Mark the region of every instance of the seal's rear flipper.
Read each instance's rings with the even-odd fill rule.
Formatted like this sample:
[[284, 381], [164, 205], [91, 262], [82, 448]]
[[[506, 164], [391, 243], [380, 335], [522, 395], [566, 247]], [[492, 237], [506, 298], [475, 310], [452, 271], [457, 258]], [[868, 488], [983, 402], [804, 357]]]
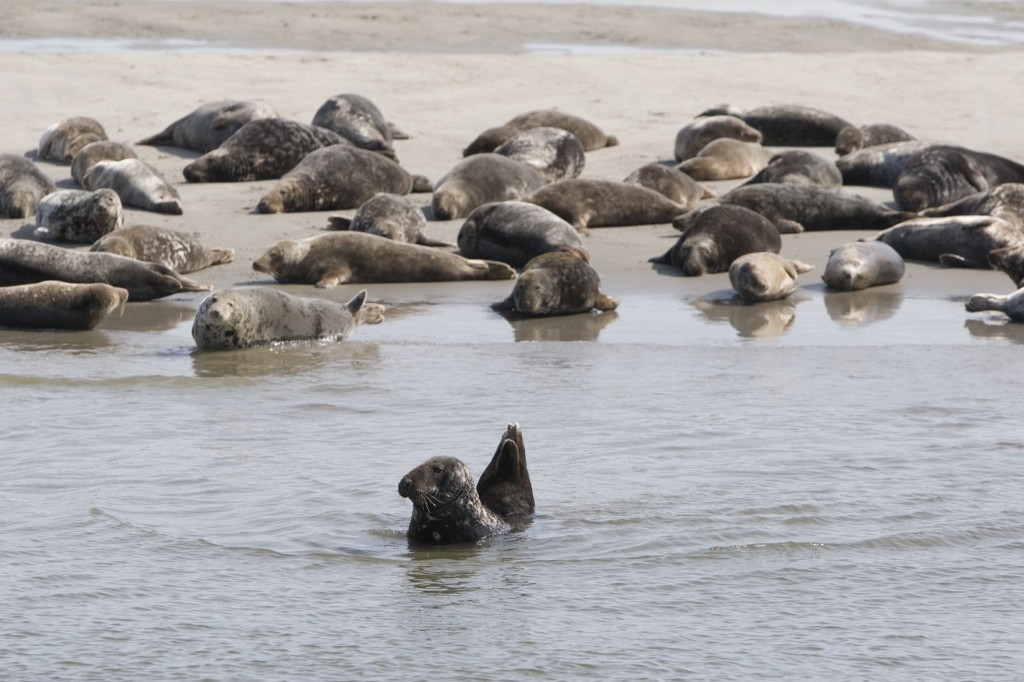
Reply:
[[534, 513], [535, 505], [532, 487], [526, 463], [526, 456], [521, 427], [517, 423], [510, 423], [507, 428], [490, 463], [481, 475], [477, 485], [477, 490], [481, 500], [488, 509], [502, 517], [528, 515]]

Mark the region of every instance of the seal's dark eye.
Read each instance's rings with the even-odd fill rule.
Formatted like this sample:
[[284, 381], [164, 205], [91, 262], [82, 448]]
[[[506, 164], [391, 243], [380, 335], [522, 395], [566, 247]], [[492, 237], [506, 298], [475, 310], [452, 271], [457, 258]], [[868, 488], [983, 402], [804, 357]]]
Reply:
[[444, 468], [440, 466], [433, 466], [432, 469], [434, 473], [438, 476], [443, 476], [444, 472]]

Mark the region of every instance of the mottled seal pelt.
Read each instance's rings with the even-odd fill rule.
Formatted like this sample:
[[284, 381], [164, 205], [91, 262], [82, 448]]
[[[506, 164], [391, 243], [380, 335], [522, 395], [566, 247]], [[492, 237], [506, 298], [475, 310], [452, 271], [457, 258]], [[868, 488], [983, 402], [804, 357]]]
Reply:
[[412, 203], [407, 197], [388, 193], [381, 193], [364, 202], [351, 218], [340, 216], [329, 216], [329, 229], [370, 233], [397, 241], [434, 247], [451, 247], [456, 245], [444, 241], [432, 239], [426, 236], [424, 231], [428, 225], [422, 208]]
[[95, 163], [85, 174], [82, 179], [82, 186], [88, 190], [107, 188], [114, 190], [120, 198], [123, 205], [164, 214], [181, 215], [183, 211], [181, 199], [176, 189], [154, 168], [139, 158], [129, 158], [118, 161], [105, 160]]
[[934, 141], [912, 140], [903, 142], [886, 143], [864, 148], [838, 158], [835, 162], [842, 176], [843, 184], [887, 188], [891, 188], [912, 154], [935, 145]]
[[155, 146], [173, 146], [205, 153], [218, 147], [248, 122], [261, 119], [278, 117], [277, 112], [270, 106], [259, 102], [240, 100], [221, 100], [203, 104], [188, 114], [173, 122], [162, 131], [138, 142], [137, 144]]
[[346, 303], [320, 298], [301, 297], [271, 288], [255, 287], [240, 287], [215, 291], [201, 302], [196, 312], [191, 334], [198, 350], [230, 350], [285, 342], [306, 341], [322, 341], [339, 342], [349, 337], [358, 325], [380, 323], [384, 318], [384, 306], [366, 302], [366, 291], [362, 290]]
[[817, 108], [796, 104], [766, 105], [746, 110], [727, 104], [701, 112], [700, 116], [719, 115], [734, 115], [763, 134], [762, 144], [769, 146], [794, 146], [833, 147], [840, 131], [851, 124], [840, 117]]
[[123, 225], [123, 209], [121, 200], [113, 189], [102, 188], [94, 191], [61, 189], [44, 196], [37, 205], [35, 215], [36, 229], [32, 235], [38, 239], [88, 244]]
[[0, 153], [0, 218], [27, 218], [34, 215], [38, 202], [56, 189], [54, 182], [30, 160], [20, 155]]
[[589, 254], [583, 248], [571, 248], [564, 250], [545, 253], [534, 258], [524, 266], [509, 297], [492, 305], [495, 310], [534, 316], [568, 315], [589, 312], [593, 310], [604, 311], [614, 310], [619, 303], [615, 299], [601, 292], [598, 274], [589, 263]]
[[180, 274], [189, 273], [215, 265], [231, 262], [234, 257], [234, 250], [229, 248], [207, 248], [200, 241], [197, 236], [166, 228], [147, 225], [133, 225], [117, 229], [103, 236], [93, 243], [90, 251], [111, 253], [146, 262], [158, 263]]
[[94, 119], [87, 117], [72, 117], [55, 123], [48, 127], [41, 136], [38, 145], [38, 152], [39, 158], [66, 163], [71, 162], [80, 149], [92, 142], [108, 139], [106, 131], [100, 123]]
[[492, 152], [500, 145], [519, 132], [539, 127], [552, 127], [562, 129], [571, 133], [580, 141], [585, 151], [591, 151], [620, 144], [615, 136], [607, 134], [592, 122], [575, 115], [552, 109], [527, 112], [516, 116], [501, 126], [490, 128], [483, 132], [463, 150], [463, 156]]
[[71, 165], [71, 175], [77, 185], [84, 188], [83, 179], [90, 168], [100, 161], [120, 161], [126, 159], [138, 158], [137, 154], [130, 145], [120, 142], [108, 140], [102, 140], [90, 143], [82, 148], [75, 156]]
[[727, 180], [750, 177], [762, 170], [773, 156], [774, 152], [755, 142], [747, 142], [732, 138], [719, 138], [708, 143], [696, 155], [681, 162], [675, 168], [699, 181], [708, 181]]
[[905, 261], [896, 250], [884, 242], [875, 240], [868, 241], [844, 242], [831, 251], [822, 276], [823, 281], [829, 289], [852, 291], [898, 282], [903, 276], [905, 271]]
[[429, 180], [420, 176], [413, 176], [398, 164], [380, 154], [345, 144], [338, 144], [316, 149], [308, 154], [259, 200], [256, 210], [261, 213], [272, 213], [351, 209], [358, 207], [379, 193], [406, 194], [415, 189], [422, 190], [431, 187]]
[[875, 238], [892, 246], [904, 259], [931, 262], [938, 262], [951, 267], [960, 267], [986, 269], [990, 268], [989, 253], [997, 249], [1011, 247], [1024, 247], [1024, 233], [1016, 226], [1001, 219], [990, 216], [950, 216], [933, 218], [920, 218], [909, 220], [878, 233]]
[[988, 255], [988, 261], [990, 266], [1003, 272], [1009, 277], [1018, 288], [1024, 287], [1024, 246], [1010, 246], [991, 250]]
[[1024, 183], [1005, 183], [988, 190], [969, 195], [961, 199], [937, 207], [926, 209], [920, 212], [921, 217], [936, 217], [960, 215], [988, 215], [1001, 218], [1024, 229]]
[[677, 242], [662, 256], [650, 260], [654, 263], [670, 265], [681, 270], [685, 276], [698, 276], [708, 273], [726, 272], [733, 261], [740, 256], [752, 252], [770, 251], [776, 253], [780, 251], [782, 244], [778, 230], [772, 222], [755, 212], [740, 206], [726, 205], [708, 205], [691, 211], [676, 218], [672, 225], [683, 232]]
[[711, 189], [702, 185], [689, 176], [674, 167], [655, 162], [644, 165], [627, 175], [623, 182], [627, 184], [633, 184], [645, 187], [661, 194], [684, 207], [692, 206], [702, 199], [715, 197], [716, 193]]
[[966, 312], [996, 311], [1006, 315], [1014, 322], [1024, 322], [1024, 287], [1008, 295], [1002, 295], [987, 293], [974, 294], [965, 304]]
[[88, 330], [95, 328], [108, 315], [127, 301], [129, 293], [126, 289], [100, 283], [73, 283], [48, 280], [29, 284], [0, 287], [0, 327], [24, 329], [55, 329]]
[[308, 153], [325, 146], [336, 144], [351, 144], [333, 131], [287, 119], [265, 118], [247, 122], [219, 146], [190, 163], [182, 171], [187, 182], [240, 182], [280, 178], [299, 163]]
[[860, 149], [877, 145], [915, 140], [917, 138], [900, 127], [889, 124], [869, 124], [861, 126], [850, 125], [840, 130], [835, 139], [835, 151], [837, 155], [844, 156]]
[[751, 209], [772, 221], [782, 234], [809, 231], [845, 229], [877, 229], [886, 228], [913, 217], [915, 214], [891, 209], [866, 197], [836, 188], [807, 185], [773, 184], [743, 185], [731, 190], [717, 199], [720, 203], [738, 205]]
[[476, 207], [489, 202], [522, 199], [546, 183], [543, 175], [533, 167], [502, 155], [491, 153], [479, 153], [462, 160], [436, 182], [431, 202], [431, 213], [436, 220], [451, 220], [465, 217]]
[[472, 543], [491, 536], [507, 532], [512, 528], [503, 519], [485, 507], [480, 498], [468, 467], [455, 457], [437, 456], [428, 459], [402, 477], [398, 485], [398, 493], [412, 502], [413, 508], [407, 535], [411, 544], [438, 545]]
[[41, 242], [24, 240], [0, 239], [0, 286], [18, 285], [53, 280], [75, 283], [104, 283], [129, 290], [130, 301], [150, 300], [181, 292], [209, 291], [210, 287], [187, 278], [159, 264], [143, 262], [114, 254], [77, 251]]
[[897, 205], [901, 210], [918, 211], [947, 204], [1007, 182], [1019, 183], [1024, 182], [1024, 166], [1005, 157], [949, 145], [935, 145], [911, 154], [893, 185], [893, 193]]
[[722, 116], [703, 116], [695, 119], [685, 125], [677, 131], [674, 144], [674, 157], [678, 163], [694, 157], [708, 144], [716, 139], [725, 138], [736, 139], [740, 141], [754, 143], [762, 143], [762, 134], [735, 116], [720, 115]]
[[359, 148], [380, 153], [394, 160], [398, 160], [393, 147], [392, 128], [378, 107], [367, 97], [351, 93], [343, 93], [327, 99], [314, 114], [312, 125], [331, 130], [340, 135]]
[[545, 126], [525, 130], [518, 133], [497, 147], [493, 152], [535, 167], [544, 177], [546, 181], [551, 182], [564, 178], [578, 177], [583, 171], [585, 164], [585, 153], [583, 146], [575, 135], [563, 129]]
[[280, 283], [313, 284], [323, 289], [345, 283], [421, 282], [465, 280], [499, 280], [515, 278], [515, 270], [506, 264], [492, 261], [466, 259], [456, 254], [433, 248], [399, 242], [375, 235], [358, 232], [335, 232], [300, 240], [283, 240], [271, 247], [253, 263], [254, 270], [269, 274]]
[[804, 150], [787, 150], [775, 154], [770, 158], [766, 166], [743, 184], [748, 185], [767, 183], [803, 185], [817, 185], [827, 187], [841, 187], [842, 177], [834, 161]]
[[504, 519], [514, 519], [528, 516], [535, 512], [535, 500], [526, 460], [526, 454], [522, 430], [518, 423], [509, 423], [501, 437], [494, 455], [477, 482], [477, 491], [483, 506]]
[[775, 253], [767, 252], [759, 252], [744, 255], [734, 260], [729, 269], [729, 279], [734, 289], [745, 302], [752, 303], [779, 300], [785, 298], [795, 291], [797, 278], [800, 274], [810, 271], [814, 266], [799, 261], [784, 258]]
[[527, 197], [526, 201], [542, 206], [573, 225], [577, 230], [584, 231], [590, 228], [669, 223], [674, 217], [686, 211], [687, 207], [673, 201], [658, 192], [639, 185], [603, 180], [577, 178], [563, 180], [544, 186]]
[[570, 247], [584, 247], [578, 232], [573, 226], [541, 206], [521, 201], [490, 202], [471, 211], [459, 231], [457, 241], [460, 253], [465, 257], [502, 261], [516, 268], [521, 268], [537, 255]]

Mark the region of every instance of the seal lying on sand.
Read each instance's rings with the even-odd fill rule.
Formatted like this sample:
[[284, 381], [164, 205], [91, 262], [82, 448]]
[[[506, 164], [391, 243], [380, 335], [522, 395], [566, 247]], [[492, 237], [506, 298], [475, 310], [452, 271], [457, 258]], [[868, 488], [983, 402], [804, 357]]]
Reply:
[[539, 127], [526, 130], [516, 134], [497, 147], [493, 152], [534, 167], [539, 171], [548, 183], [567, 177], [572, 178], [580, 175], [585, 165], [585, 155], [583, 146], [575, 135], [561, 128], [547, 127]]
[[716, 197], [716, 192], [700, 184], [688, 175], [673, 167], [657, 163], [649, 163], [637, 169], [624, 178], [623, 183], [638, 185], [655, 191], [682, 206], [689, 207], [695, 204], [702, 199]]
[[975, 193], [956, 201], [921, 211], [921, 217], [937, 217], [961, 215], [988, 215], [1002, 219], [1024, 229], [1024, 183], [1004, 183], [986, 191]]
[[134, 225], [115, 230], [98, 239], [91, 247], [90, 251], [111, 253], [132, 258], [141, 261], [160, 264], [178, 273], [189, 273], [215, 265], [231, 262], [234, 257], [234, 250], [222, 248], [205, 248], [196, 236], [169, 229], [146, 225]]
[[788, 296], [795, 290], [797, 277], [801, 274], [810, 271], [814, 266], [795, 260], [786, 259], [774, 253], [766, 252], [758, 252], [744, 255], [734, 260], [729, 269], [729, 279], [734, 289], [748, 303], [779, 300]]
[[965, 304], [966, 312], [977, 312], [990, 310], [1003, 313], [1015, 322], [1024, 322], [1024, 287], [1008, 295], [1000, 295], [988, 293], [974, 294]]
[[551, 109], [527, 112], [514, 117], [503, 125], [485, 130], [463, 150], [463, 156], [491, 152], [517, 133], [537, 127], [551, 127], [563, 129], [571, 133], [580, 141], [585, 151], [591, 151], [620, 144], [617, 138], [606, 134], [596, 125], [578, 116]]
[[652, 258], [651, 262], [670, 265], [680, 269], [687, 276], [698, 276], [708, 273], [726, 272], [736, 258], [747, 253], [767, 251], [778, 253], [782, 245], [779, 231], [771, 221], [757, 213], [741, 206], [725, 205], [712, 205], [695, 209], [673, 220], [673, 227], [682, 231], [677, 243], [659, 258]]
[[384, 320], [384, 306], [366, 303], [366, 291], [362, 290], [345, 304], [326, 299], [298, 297], [272, 288], [243, 287], [215, 291], [198, 306], [191, 334], [199, 350], [223, 350], [244, 348], [280, 342], [303, 341], [344, 341], [359, 324], [376, 324]]
[[77, 190], [58, 190], [43, 197], [37, 205], [35, 217], [37, 228], [34, 233], [34, 238], [75, 243], [90, 243], [124, 224], [122, 203], [117, 193], [111, 189], [104, 188], [95, 191]]
[[480, 258], [501, 261], [519, 269], [533, 258], [541, 254], [570, 247], [584, 247], [579, 234], [573, 226], [544, 208], [528, 202], [507, 201], [489, 203], [478, 207], [469, 214], [459, 231], [457, 240], [460, 253], [467, 258]]
[[1024, 246], [1024, 233], [1014, 225], [998, 218], [987, 216], [952, 216], [936, 218], [919, 218], [907, 221], [878, 233], [874, 238], [890, 245], [905, 259], [941, 263], [948, 266], [986, 269], [990, 268], [989, 253], [994, 250], [1009, 247], [1019, 248]]
[[598, 275], [590, 265], [588, 253], [584, 249], [570, 248], [539, 255], [526, 264], [516, 281], [513, 291], [508, 298], [492, 305], [495, 310], [520, 313], [530, 315], [567, 315], [588, 312], [592, 310], [607, 311], [616, 309], [618, 303], [615, 299], [600, 292]]
[[773, 155], [764, 168], [743, 184], [748, 185], [767, 183], [803, 185], [814, 185], [839, 188], [842, 184], [842, 176], [834, 162], [817, 154], [801, 150], [788, 150]]
[[224, 100], [203, 104], [187, 115], [175, 121], [162, 131], [137, 143], [143, 145], [174, 146], [205, 153], [218, 147], [245, 124], [253, 120], [278, 117], [277, 112], [267, 105], [257, 102], [238, 100]]
[[518, 423], [509, 423], [499, 442], [493, 458], [481, 475], [477, 483], [477, 491], [483, 505], [488, 509], [504, 519], [528, 516], [535, 512], [535, 501], [531, 482], [527, 466], [522, 430]]
[[436, 184], [431, 202], [431, 211], [436, 220], [449, 220], [466, 217], [474, 208], [486, 203], [522, 199], [546, 183], [542, 174], [531, 166], [498, 154], [490, 153], [481, 153], [462, 160], [444, 175]]
[[736, 116], [755, 129], [761, 132], [763, 136], [761, 143], [767, 146], [796, 146], [829, 147], [833, 146], [840, 131], [851, 124], [842, 118], [816, 108], [795, 104], [760, 106], [749, 110], [745, 110], [726, 104], [702, 112], [699, 116], [724, 115]]
[[720, 115], [722, 116], [709, 116], [697, 118], [683, 126], [677, 133], [674, 144], [674, 156], [677, 161], [682, 162], [697, 156], [711, 141], [724, 138], [735, 139], [743, 142], [756, 143], [762, 143], [762, 134], [735, 116]]
[[831, 251], [822, 278], [825, 284], [831, 289], [846, 291], [853, 291], [898, 282], [906, 271], [903, 259], [895, 249], [881, 241], [859, 241], [843, 243]]
[[429, 238], [424, 234], [427, 224], [422, 208], [413, 204], [407, 197], [382, 192], [361, 205], [351, 219], [341, 216], [329, 216], [329, 229], [369, 233], [388, 238], [396, 241], [435, 247], [450, 247], [454, 244]]
[[93, 329], [114, 310], [126, 302], [129, 294], [127, 290], [100, 283], [85, 284], [56, 281], [45, 281], [37, 283], [0, 287], [0, 327], [27, 329], [62, 329], [85, 330]]
[[839, 131], [835, 140], [835, 151], [837, 155], [843, 156], [863, 148], [884, 144], [915, 140], [915, 137], [901, 128], [888, 124], [871, 124], [862, 126], [848, 126]]
[[52, 124], [42, 135], [39, 141], [38, 150], [39, 158], [67, 163], [71, 161], [81, 148], [92, 142], [109, 139], [103, 127], [97, 120], [87, 117], [73, 117]]
[[139, 158], [129, 158], [118, 161], [98, 161], [85, 174], [82, 179], [82, 186], [89, 190], [109, 188], [117, 192], [123, 205], [166, 214], [181, 215], [183, 211], [180, 197], [176, 189], [167, 182], [159, 172]]
[[727, 180], [750, 177], [762, 170], [774, 155], [773, 151], [753, 142], [746, 142], [731, 138], [720, 138], [710, 142], [701, 149], [698, 154], [679, 163], [676, 168], [696, 180], [701, 181]]
[[392, 128], [376, 105], [366, 97], [356, 94], [346, 93], [331, 97], [324, 102], [314, 115], [312, 125], [330, 130], [342, 136], [356, 147], [378, 153], [397, 161], [392, 141]]
[[888, 188], [892, 187], [911, 155], [919, 151], [935, 145], [934, 141], [912, 140], [903, 142], [888, 143], [864, 148], [839, 158], [835, 162], [842, 176], [844, 185], [852, 185]]
[[75, 156], [71, 165], [71, 174], [76, 184], [82, 188], [85, 175], [92, 166], [101, 161], [118, 161], [138, 157], [134, 150], [127, 144], [109, 140], [102, 140], [90, 143], [82, 148]]
[[1024, 288], [1024, 246], [1014, 246], [995, 249], [989, 252], [988, 259], [990, 266], [1003, 272], [1011, 279], [1018, 288]]
[[0, 218], [27, 218], [33, 215], [40, 200], [45, 196], [56, 190], [56, 186], [50, 178], [45, 174], [31, 161], [24, 157], [12, 154], [0, 154]]
[[910, 155], [893, 185], [893, 191], [897, 206], [902, 210], [917, 211], [950, 203], [1008, 182], [1019, 183], [1024, 182], [1024, 166], [1004, 157], [948, 145], [934, 145]]
[[541, 206], [570, 223], [581, 232], [593, 227], [607, 227], [669, 223], [674, 217], [686, 211], [686, 207], [671, 200], [659, 193], [642, 186], [613, 181], [576, 178], [563, 180], [542, 187], [526, 198], [528, 202]]

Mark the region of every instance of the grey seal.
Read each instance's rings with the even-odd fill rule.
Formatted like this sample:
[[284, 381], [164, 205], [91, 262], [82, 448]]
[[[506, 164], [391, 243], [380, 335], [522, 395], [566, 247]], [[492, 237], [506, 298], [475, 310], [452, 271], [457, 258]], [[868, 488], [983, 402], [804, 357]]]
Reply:
[[267, 118], [248, 121], [219, 146], [193, 161], [182, 170], [187, 182], [239, 182], [280, 178], [299, 163], [308, 153], [325, 146], [336, 144], [349, 144], [345, 139], [332, 131], [290, 120], [277, 118]]
[[708, 143], [721, 138], [729, 138], [752, 143], [762, 143], [762, 134], [737, 117], [725, 115], [700, 116], [680, 128], [676, 135], [674, 146], [674, 154], [676, 161], [683, 161], [695, 157]]
[[492, 305], [495, 310], [537, 316], [568, 315], [589, 312], [593, 310], [604, 311], [614, 310], [619, 303], [613, 298], [600, 292], [599, 276], [589, 263], [589, 254], [582, 248], [569, 248], [564, 250], [545, 253], [530, 260], [522, 270], [515, 283], [512, 293], [504, 300]]
[[121, 200], [115, 190], [102, 188], [94, 191], [80, 190], [57, 190], [43, 197], [37, 205], [35, 216], [37, 228], [34, 233], [34, 238], [75, 243], [91, 243], [102, 236], [123, 225], [123, 209]]
[[920, 211], [921, 217], [938, 217], [960, 215], [988, 215], [1001, 218], [1024, 229], [1024, 183], [1005, 183], [984, 191], [972, 194], [953, 202]]
[[929, 262], [939, 262], [947, 266], [986, 269], [990, 268], [989, 253], [997, 249], [1011, 247], [1017, 248], [1024, 247], [1024, 234], [1018, 227], [1004, 220], [990, 216], [951, 216], [932, 218], [919, 218], [906, 221], [878, 233], [875, 238], [890, 245], [905, 259]]
[[829, 147], [833, 146], [840, 131], [851, 124], [847, 121], [831, 113], [812, 107], [796, 104], [769, 105], [761, 106], [746, 110], [726, 104], [702, 112], [699, 116], [720, 115], [734, 115], [763, 134], [761, 142], [767, 146], [796, 146]]
[[585, 164], [585, 154], [583, 146], [575, 135], [563, 129], [547, 126], [542, 126], [517, 133], [497, 147], [493, 152], [534, 167], [543, 175], [546, 181], [550, 182], [564, 178], [578, 177], [583, 171]]
[[186, 274], [215, 265], [231, 262], [234, 257], [234, 250], [229, 248], [206, 248], [196, 236], [165, 228], [146, 225], [133, 225], [114, 230], [100, 238], [92, 244], [90, 251], [112, 253], [142, 261], [160, 264], [180, 274]]
[[76, 184], [83, 188], [83, 180], [85, 175], [92, 166], [101, 161], [119, 161], [138, 157], [130, 145], [120, 142], [108, 140], [102, 140], [86, 144], [75, 156], [71, 165], [71, 175]]
[[729, 269], [730, 283], [743, 300], [749, 303], [780, 300], [787, 297], [795, 291], [797, 278], [801, 274], [809, 271], [815, 267], [797, 260], [786, 259], [775, 253], [767, 252], [744, 254], [732, 262]]
[[861, 126], [850, 125], [840, 130], [835, 139], [835, 151], [837, 155], [844, 156], [862, 148], [885, 144], [915, 140], [917, 138], [900, 127], [889, 124], [870, 124]]
[[702, 185], [686, 174], [674, 167], [658, 163], [651, 163], [640, 167], [624, 178], [623, 183], [642, 186], [655, 191], [684, 207], [692, 206], [702, 199], [715, 197], [716, 193], [711, 189]]
[[542, 187], [527, 197], [526, 201], [542, 206], [573, 225], [577, 230], [584, 231], [592, 227], [608, 227], [668, 223], [676, 216], [686, 211], [686, 207], [653, 190], [637, 185], [611, 181], [577, 178], [564, 180]]
[[458, 163], [443, 176], [435, 186], [431, 202], [431, 211], [436, 220], [451, 220], [465, 217], [475, 208], [483, 204], [498, 201], [522, 199], [546, 183], [542, 174], [533, 167], [502, 155], [491, 153], [482, 153], [469, 156]]
[[775, 153], [755, 142], [747, 142], [732, 138], [718, 138], [708, 143], [694, 156], [679, 163], [676, 168], [696, 180], [703, 181], [727, 180], [750, 177], [762, 170]]
[[34, 215], [38, 202], [45, 196], [56, 190], [54, 182], [29, 159], [13, 154], [0, 154], [0, 218], [27, 218]]
[[990, 266], [1003, 272], [1011, 279], [1018, 288], [1024, 288], [1024, 246], [1003, 247], [989, 251], [988, 260]]
[[517, 133], [536, 127], [552, 127], [562, 129], [572, 133], [580, 142], [586, 152], [617, 145], [619, 141], [615, 136], [607, 134], [596, 125], [581, 117], [552, 109], [527, 112], [514, 117], [501, 126], [487, 129], [483, 132], [463, 150], [463, 156], [491, 152]]
[[518, 201], [488, 203], [478, 207], [471, 212], [459, 230], [457, 241], [460, 252], [464, 257], [497, 260], [519, 268], [540, 254], [572, 247], [584, 247], [579, 234], [573, 226], [544, 208], [531, 203]]
[[844, 185], [854, 185], [887, 188], [892, 187], [911, 155], [919, 151], [935, 145], [933, 141], [914, 140], [902, 142], [888, 143], [867, 147], [838, 158], [835, 162], [842, 176]]
[[114, 190], [120, 198], [122, 205], [165, 214], [179, 215], [183, 213], [181, 200], [177, 191], [155, 168], [138, 158], [129, 158], [118, 161], [105, 160], [93, 164], [82, 178], [82, 186], [89, 191], [107, 187]]
[[743, 185], [749, 185], [765, 183], [792, 184], [796, 185], [805, 184], [839, 188], [842, 184], [842, 176], [834, 162], [814, 153], [802, 150], [788, 150], [774, 154], [765, 166]]
[[72, 117], [55, 123], [48, 127], [41, 136], [38, 145], [38, 152], [39, 158], [66, 163], [71, 162], [80, 149], [89, 143], [107, 139], [107, 133], [101, 124], [94, 119], [87, 117]]
[[950, 203], [1007, 182], [1024, 183], [1024, 166], [1001, 156], [948, 145], [934, 145], [916, 152], [909, 157], [893, 185], [893, 191], [897, 206], [903, 210], [918, 211]]
[[113, 311], [125, 303], [129, 295], [127, 290], [101, 283], [72, 283], [48, 280], [29, 284], [0, 287], [0, 327], [27, 329], [56, 329], [89, 330], [94, 328]]
[[376, 235], [357, 232], [335, 232], [296, 241], [286, 240], [276, 243], [253, 263], [254, 270], [269, 274], [281, 283], [314, 284], [322, 289], [344, 283], [413, 282], [467, 280], [499, 280], [515, 278], [515, 271], [506, 264], [492, 261], [470, 260], [456, 254], [428, 247], [398, 242]]
[[392, 239], [396, 241], [435, 247], [451, 247], [455, 245], [444, 241], [431, 239], [424, 234], [427, 224], [422, 208], [413, 204], [407, 197], [386, 193], [381, 193], [364, 202], [351, 218], [340, 216], [329, 216], [330, 229], [364, 232]]
[[477, 482], [477, 491], [483, 505], [488, 509], [503, 519], [527, 517], [535, 512], [535, 500], [526, 460], [526, 454], [522, 430], [518, 422], [508, 424], [500, 439], [494, 455]]
[[411, 175], [398, 164], [380, 154], [345, 144], [337, 144], [314, 150], [309, 153], [260, 199], [256, 210], [261, 213], [273, 213], [349, 209], [358, 207], [379, 193], [407, 194], [417, 188], [421, 190], [430, 187], [429, 179]]
[[104, 283], [129, 290], [129, 301], [151, 300], [180, 292], [208, 291], [210, 287], [187, 278], [161, 265], [142, 262], [119, 255], [78, 251], [40, 242], [24, 240], [0, 239], [0, 286], [18, 285], [50, 280], [57, 280], [72, 283]]
[[883, 241], [866, 241], [846, 242], [833, 249], [830, 253], [822, 278], [828, 288], [845, 291], [854, 291], [897, 282], [903, 277], [905, 270], [904, 260], [896, 250]]
[[340, 342], [349, 337], [359, 324], [379, 324], [384, 318], [384, 306], [366, 303], [366, 291], [362, 290], [346, 303], [319, 298], [300, 297], [271, 288], [250, 287], [217, 290], [199, 304], [192, 328], [192, 335], [198, 350], [230, 350], [285, 342], [304, 341], [321, 341]]
[[682, 231], [678, 241], [662, 256], [650, 260], [655, 263], [670, 265], [681, 270], [685, 276], [698, 276], [708, 273], [726, 272], [733, 261], [740, 256], [752, 252], [770, 251], [776, 253], [780, 251], [782, 244], [778, 229], [765, 217], [741, 206], [727, 205], [712, 205], [693, 210], [673, 220], [673, 227]]
[[155, 146], [173, 146], [205, 153], [218, 147], [248, 122], [255, 120], [278, 117], [277, 112], [271, 107], [263, 103], [243, 100], [221, 100], [203, 104], [188, 114], [176, 120], [160, 132], [138, 142], [137, 144]]
[[974, 294], [965, 304], [966, 312], [995, 311], [1000, 312], [1008, 316], [1014, 322], [1024, 322], [1024, 287], [1008, 295], [1002, 295], [987, 293]]
[[394, 160], [398, 160], [393, 147], [392, 128], [379, 109], [372, 101], [362, 95], [345, 93], [328, 98], [315, 113], [311, 123], [316, 126], [330, 130], [340, 135], [359, 148], [380, 153]]

